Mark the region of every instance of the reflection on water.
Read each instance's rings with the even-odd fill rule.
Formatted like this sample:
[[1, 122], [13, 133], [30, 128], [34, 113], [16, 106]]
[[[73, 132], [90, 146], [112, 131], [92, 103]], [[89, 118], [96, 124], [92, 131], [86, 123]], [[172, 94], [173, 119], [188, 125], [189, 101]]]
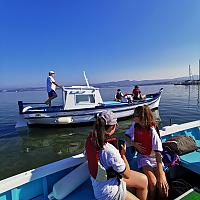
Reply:
[[[0, 104], [0, 161], [1, 159], [0, 168], [0, 179], [1, 179], [53, 162], [83, 152], [85, 139], [92, 128], [92, 126], [69, 128], [28, 128], [22, 131], [18, 132], [15, 131], [14, 127], [17, 116], [17, 106], [16, 104], [17, 100], [25, 99], [26, 101], [30, 101], [32, 97], [36, 98], [35, 101], [41, 101], [47, 97], [42, 96], [42, 92], [38, 91], [36, 96], [29, 92], [23, 93], [1, 93]], [[182, 123], [194, 120], [200, 119], [200, 95], [199, 86], [192, 86], [188, 87], [182, 86], [163, 86], [164, 90], [161, 99], [159, 110], [155, 110], [153, 113], [159, 126], [160, 127], [165, 126], [170, 124], [170, 120], [174, 123]], [[132, 119], [130, 119], [119, 121], [119, 126], [116, 131], [116, 136], [120, 138], [124, 137], [124, 132], [129, 128]], [[104, 100], [108, 100], [112, 98], [117, 88], [105, 88], [101, 90], [102, 96]], [[160, 90], [160, 86], [141, 86], [141, 89], [144, 94], [153, 93]], [[132, 90], [131, 86], [126, 88], [121, 88], [124, 92], [128, 92]], [[23, 96], [15, 96], [20, 94]]]
[[191, 101], [195, 100], [193, 98], [193, 91], [194, 93], [196, 89], [197, 91], [197, 95], [196, 99], [197, 103], [196, 102], [197, 108], [199, 111], [200, 109], [200, 85], [186, 85], [188, 86], [184, 86], [188, 89], [188, 107], [189, 109], [192, 105], [193, 107], [193, 102]]
[[0, 141], [0, 157], [1, 161], [0, 175], [0, 179], [31, 169], [71, 156], [83, 152], [85, 138], [89, 131], [91, 127], [84, 127], [80, 128], [69, 129], [65, 128], [60, 129], [50, 128], [45, 129], [43, 128], [32, 128], [27, 131], [23, 131], [19, 133], [18, 137], [14, 136], [15, 137], [3, 138]]
[[[11, 137], [8, 139], [0, 140], [0, 147], [2, 142], [8, 141], [11, 144], [6, 145], [4, 149], [0, 149], [1, 152], [0, 159], [3, 159], [2, 156], [8, 156], [3, 165], [3, 168], [0, 168], [0, 179], [31, 169], [71, 156], [83, 152], [84, 148], [85, 140], [87, 136], [92, 129], [92, 126], [85, 126], [87, 127], [65, 128], [31, 128], [19, 132], [19, 137]], [[116, 131], [116, 136], [120, 138], [124, 138], [124, 132], [130, 127], [132, 120], [130, 117], [130, 119], [119, 121], [119, 126]], [[158, 110], [155, 109], [153, 113], [158, 123], [160, 122], [160, 118]], [[9, 164], [12, 160], [13, 165]]]

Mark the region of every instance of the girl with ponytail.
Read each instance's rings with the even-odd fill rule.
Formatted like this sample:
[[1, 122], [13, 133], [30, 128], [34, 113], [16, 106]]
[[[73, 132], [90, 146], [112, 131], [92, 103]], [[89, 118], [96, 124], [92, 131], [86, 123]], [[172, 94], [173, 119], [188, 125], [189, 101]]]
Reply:
[[[111, 143], [108, 141], [113, 141], [114, 138], [112, 137], [116, 129], [117, 125], [117, 119], [114, 113], [110, 111], [103, 111], [97, 118], [92, 133], [88, 137], [86, 141], [86, 155], [87, 157], [89, 170], [91, 175], [91, 179], [93, 187], [95, 198], [98, 200], [133, 200], [137, 199], [146, 200], [147, 198], [147, 178], [144, 174], [130, 170], [128, 163], [125, 156], [125, 151], [126, 147], [122, 146], [121, 152]], [[132, 191], [136, 191], [136, 196], [129, 192], [129, 188], [131, 192]]]

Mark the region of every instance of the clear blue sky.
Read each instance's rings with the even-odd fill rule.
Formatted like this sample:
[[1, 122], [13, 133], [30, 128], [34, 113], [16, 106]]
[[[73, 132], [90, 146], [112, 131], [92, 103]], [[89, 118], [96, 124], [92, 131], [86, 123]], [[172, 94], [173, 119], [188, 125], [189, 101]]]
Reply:
[[154, 79], [171, 78], [184, 76], [188, 76], [188, 65], [191, 64], [192, 74], [198, 74], [198, 60], [200, 57], [200, 0], [194, 0], [89, 0], [0, 0], [0, 73], [1, 87], [14, 87], [45, 86], [47, 74], [49, 70], [56, 70], [56, 81], [63, 84], [76, 84], [84, 83], [82, 72], [85, 69], [90, 83], [95, 83], [122, 80], [133, 80]]

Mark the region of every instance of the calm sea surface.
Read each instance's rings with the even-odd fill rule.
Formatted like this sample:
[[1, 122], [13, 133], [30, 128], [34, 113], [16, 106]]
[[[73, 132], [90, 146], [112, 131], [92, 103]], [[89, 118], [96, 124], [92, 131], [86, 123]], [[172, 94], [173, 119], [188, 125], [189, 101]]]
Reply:
[[[28, 128], [22, 132], [17, 132], [15, 129], [15, 125], [18, 115], [18, 110], [17, 101], [22, 100], [25, 102], [44, 102], [47, 96], [46, 91], [28, 91], [24, 92], [4, 92], [0, 93], [0, 171], [0, 180], [8, 177], [49, 163], [55, 161], [83, 152], [85, 138], [92, 127], [88, 126], [72, 128]], [[159, 111], [153, 112], [158, 122], [160, 127], [162, 127], [170, 124], [170, 118], [173, 124], [174, 122], [178, 124], [200, 119], [200, 90], [199, 86], [181, 86], [165, 85], [163, 86], [141, 86], [141, 89], [144, 94], [157, 92], [162, 87], [164, 88], [159, 108]], [[104, 100], [112, 100], [117, 88], [102, 88], [101, 93]], [[128, 120], [120, 121], [119, 126], [116, 133], [119, 137], [123, 137], [123, 132], [131, 125], [131, 119]], [[61, 96], [60, 91], [58, 91], [59, 97], [53, 103], [57, 105], [61, 104]], [[131, 92], [132, 88], [130, 86], [125, 88], [121, 88], [123, 92]]]

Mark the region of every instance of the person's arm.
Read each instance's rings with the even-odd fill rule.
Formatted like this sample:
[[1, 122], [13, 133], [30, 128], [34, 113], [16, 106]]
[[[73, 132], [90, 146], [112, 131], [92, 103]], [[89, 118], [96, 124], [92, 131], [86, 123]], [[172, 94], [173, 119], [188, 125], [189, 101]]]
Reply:
[[154, 127], [150, 130], [152, 130], [152, 145], [154, 152], [155, 150], [157, 166], [156, 170], [157, 182], [159, 192], [163, 198], [168, 196], [168, 189], [169, 189], [165, 173], [163, 169], [162, 158], [161, 152], [163, 151], [161, 139], [160, 138]]
[[131, 172], [130, 167], [125, 155], [126, 151], [126, 145], [123, 146], [122, 144], [121, 147], [122, 145], [122, 149], [120, 153], [122, 158], [124, 161], [126, 167], [124, 172], [121, 174], [123, 178], [124, 178], [128, 179], [130, 176]]
[[162, 160], [162, 156], [160, 152], [158, 150], [156, 153], [156, 158], [157, 166], [156, 171], [157, 177], [157, 181], [159, 192], [162, 197], [167, 197], [168, 195], [169, 186], [168, 185], [165, 173], [163, 170]]
[[63, 85], [59, 85], [57, 82], [53, 81], [51, 82], [56, 85], [58, 87], [63, 88]]

